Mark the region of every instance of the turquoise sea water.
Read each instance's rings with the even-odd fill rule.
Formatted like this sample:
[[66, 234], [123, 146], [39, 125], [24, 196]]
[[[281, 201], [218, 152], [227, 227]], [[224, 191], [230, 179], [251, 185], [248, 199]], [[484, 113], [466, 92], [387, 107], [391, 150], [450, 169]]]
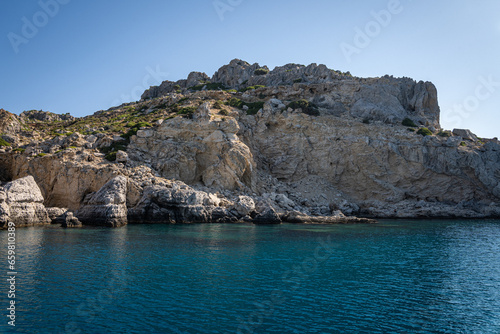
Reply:
[[[5, 279], [0, 283], [2, 316], [0, 332], [39, 333], [500, 333], [500, 221], [383, 221], [376, 225], [285, 225], [267, 226], [218, 224], [208, 225], [132, 225], [117, 229], [85, 228], [81, 229], [33, 228], [17, 230], [16, 328], [7, 327], [8, 287]], [[2, 276], [7, 272], [7, 232], [1, 231], [0, 253]]]

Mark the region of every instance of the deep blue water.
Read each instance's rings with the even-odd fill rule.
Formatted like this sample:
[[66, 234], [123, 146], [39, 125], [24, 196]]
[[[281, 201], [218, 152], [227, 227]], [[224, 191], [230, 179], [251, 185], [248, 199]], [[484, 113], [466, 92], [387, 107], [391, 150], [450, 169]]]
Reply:
[[[81, 229], [31, 228], [17, 230], [16, 325], [14, 332], [7, 324], [7, 286], [5, 278], [0, 284], [2, 317], [0, 332], [36, 333], [500, 333], [500, 221], [384, 221], [376, 225], [288, 225], [267, 226], [218, 224], [210, 225], [132, 225], [116, 229], [85, 228]], [[6, 276], [6, 232], [0, 230], [0, 253], [2, 276]]]

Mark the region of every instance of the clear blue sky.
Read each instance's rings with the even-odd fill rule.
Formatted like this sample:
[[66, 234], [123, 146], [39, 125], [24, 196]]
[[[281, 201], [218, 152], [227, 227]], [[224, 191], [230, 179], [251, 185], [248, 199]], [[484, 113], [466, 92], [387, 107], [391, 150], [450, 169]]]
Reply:
[[[469, 1], [461, 0], [430, 1], [390, 0], [350, 1], [336, 0], [300, 1], [272, 0], [189, 0], [177, 1], [155, 0], [134, 1], [128, 0], [86, 1], [80, 0], [2, 1], [0, 15], [0, 107], [17, 114], [25, 110], [36, 109], [82, 116], [128, 101], [136, 100], [144, 89], [166, 79], [174, 81], [186, 77], [190, 71], [202, 71], [210, 76], [221, 66], [236, 58], [272, 67], [292, 62], [304, 64], [319, 63], [363, 77], [390, 75], [431, 81], [437, 86], [442, 113], [442, 125], [446, 128], [469, 128], [482, 137], [500, 137], [500, 0]], [[389, 12], [391, 16], [383, 15], [377, 21], [372, 13]], [[56, 9], [54, 2], [62, 3]]]

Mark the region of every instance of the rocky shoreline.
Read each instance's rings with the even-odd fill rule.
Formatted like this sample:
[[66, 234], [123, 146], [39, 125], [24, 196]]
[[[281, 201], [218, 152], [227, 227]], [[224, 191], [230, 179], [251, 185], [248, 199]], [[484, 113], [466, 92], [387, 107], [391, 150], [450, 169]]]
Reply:
[[192, 72], [186, 80], [163, 83], [146, 91], [140, 101], [125, 104], [81, 118], [40, 111], [23, 112], [20, 117], [0, 109], [0, 227], [13, 220], [19, 226], [55, 223], [69, 228], [85, 225], [114, 227], [139, 223], [227, 223], [252, 222], [257, 224], [290, 223], [321, 223], [325, 224], [370, 223], [379, 218], [477, 218], [500, 217], [500, 142], [496, 139], [479, 138], [468, 130], [458, 129], [447, 131], [440, 127], [436, 88], [430, 82], [417, 82], [407, 78], [358, 78], [314, 64], [307, 66], [290, 64], [270, 70], [264, 66], [234, 60], [220, 69], [210, 78], [204, 73]]

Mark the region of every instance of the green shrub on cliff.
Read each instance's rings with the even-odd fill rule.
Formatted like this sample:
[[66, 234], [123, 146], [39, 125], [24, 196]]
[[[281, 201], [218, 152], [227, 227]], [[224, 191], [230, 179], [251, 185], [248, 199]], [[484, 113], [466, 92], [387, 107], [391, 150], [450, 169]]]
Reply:
[[246, 107], [247, 105], [249, 109], [246, 111], [247, 115], [255, 115], [259, 110], [263, 108], [264, 102], [254, 102], [252, 103], [245, 103]]
[[116, 153], [118, 152], [110, 152], [105, 155], [105, 159], [106, 159], [111, 162], [116, 161]]
[[290, 103], [287, 107], [287, 108], [298, 109], [302, 109], [302, 112], [309, 115], [314, 116], [319, 116], [320, 114], [317, 106], [314, 104], [304, 99], [300, 99], [302, 100], [295, 101]]
[[411, 127], [417, 127], [417, 126], [414, 122], [414, 121], [409, 118], [405, 118], [402, 122], [403, 127], [404, 126]]
[[220, 101], [215, 101], [214, 106], [213, 104], [214, 109], [222, 109], [222, 105]]
[[205, 87], [206, 90], [223, 90], [227, 88], [224, 84], [220, 83], [203, 83], [198, 85], [188, 88], [191, 90], [198, 91], [202, 90]]
[[437, 135], [441, 137], [451, 137], [452, 135], [451, 131], [447, 131], [441, 130]]
[[417, 134], [419, 134], [423, 136], [431, 136], [432, 134], [432, 133], [428, 128], [424, 127], [422, 128], [420, 128], [417, 132]]
[[254, 85], [256, 86], [251, 86], [244, 88], [242, 88], [238, 91], [241, 92], [245, 92], [249, 90], [254, 90], [259, 88], [263, 88], [267, 86], [261, 85]]
[[269, 70], [265, 68], [259, 68], [254, 71], [254, 75], [265, 75], [269, 73]]
[[197, 108], [193, 106], [194, 107], [185, 107], [176, 109], [177, 116], [178, 115], [184, 115], [190, 117], [193, 115]]
[[237, 98], [230, 98], [229, 100], [225, 102], [225, 104], [233, 107], [240, 108], [240, 110], [243, 106], [243, 101]]
[[6, 146], [10, 146], [10, 143], [9, 143], [2, 138], [0, 136], [0, 147]]

